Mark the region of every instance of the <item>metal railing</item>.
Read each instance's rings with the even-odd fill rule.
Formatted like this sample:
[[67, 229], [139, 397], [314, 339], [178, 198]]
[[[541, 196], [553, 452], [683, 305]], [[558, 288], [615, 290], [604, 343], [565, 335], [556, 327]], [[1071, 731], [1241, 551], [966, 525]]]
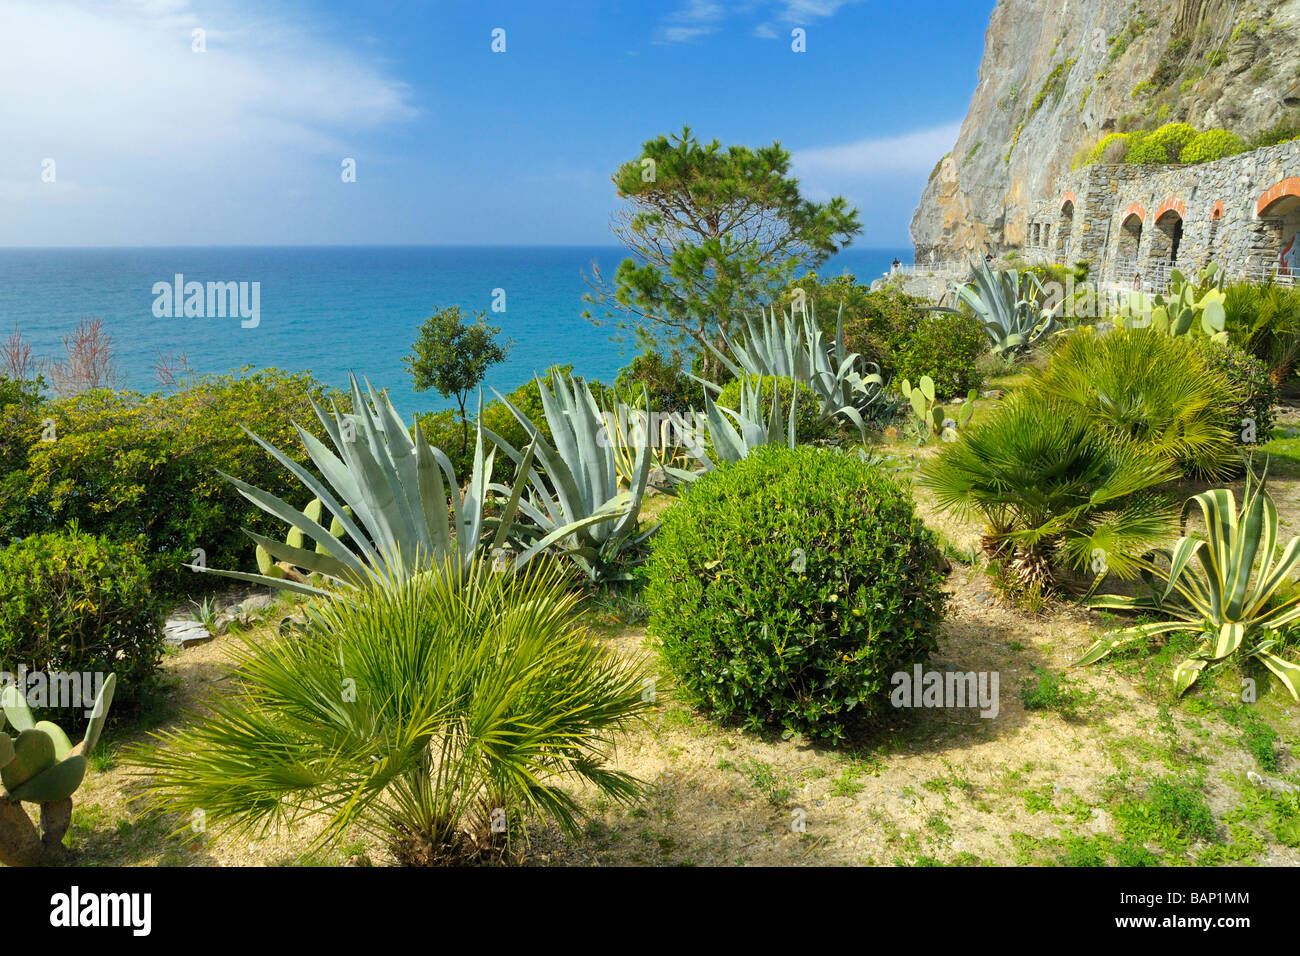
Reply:
[[1161, 262], [1142, 265], [1126, 261], [1116, 266], [1108, 275], [1108, 287], [1117, 289], [1157, 294], [1167, 291], [1170, 283], [1170, 274], [1177, 266], [1173, 264]]
[[1292, 286], [1296, 285], [1296, 274], [1283, 270], [1278, 265], [1254, 265], [1246, 268], [1243, 273], [1243, 278], [1250, 282], [1270, 282], [1276, 284]]
[[946, 277], [966, 274], [971, 267], [967, 264], [952, 262], [938, 262], [933, 264], [902, 264], [893, 267], [884, 275], [915, 276], [927, 276]]

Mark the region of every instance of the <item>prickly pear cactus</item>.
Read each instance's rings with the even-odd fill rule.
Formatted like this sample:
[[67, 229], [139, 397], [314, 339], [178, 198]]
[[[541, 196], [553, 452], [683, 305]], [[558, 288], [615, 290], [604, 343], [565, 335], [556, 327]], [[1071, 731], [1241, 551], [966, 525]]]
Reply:
[[908, 399], [916, 418], [919, 442], [923, 443], [930, 437], [938, 437], [945, 441], [955, 441], [959, 428], [964, 428], [970, 421], [974, 411], [974, 402], [977, 396], [976, 390], [970, 390], [966, 402], [955, 411], [956, 417], [951, 417], [942, 405], [937, 404], [934, 382], [929, 376], [922, 376], [917, 387], [913, 388], [907, 379], [901, 380], [900, 389], [903, 396]]
[[[290, 579], [298, 581], [306, 581], [310, 577], [288, 561], [277, 561], [264, 545], [258, 544], [255, 551], [259, 572], [264, 576], [276, 579]], [[303, 549], [313, 542], [299, 529], [294, 527], [289, 530], [284, 543], [292, 548]], [[325, 513], [322, 501], [315, 497], [306, 507], [302, 513], [312, 520], [320, 523]], [[341, 538], [346, 531], [338, 517], [332, 517], [328, 531], [336, 538]], [[318, 554], [329, 554], [328, 550], [320, 542], [314, 542], [314, 551]], [[345, 506], [343, 510], [351, 518], [353, 513], [350, 506]], [[320, 576], [312, 574], [310, 578], [314, 580]]]
[[[98, 741], [115, 691], [116, 675], [109, 675], [98, 695], [83, 740], [74, 746], [59, 726], [47, 721], [36, 722], [17, 686], [8, 685], [0, 695], [0, 861], [11, 866], [38, 865], [59, 851], [71, 818], [72, 798], [85, 776], [88, 756]], [[39, 830], [22, 807], [23, 802], [39, 805]], [[13, 734], [4, 732], [7, 721]]]

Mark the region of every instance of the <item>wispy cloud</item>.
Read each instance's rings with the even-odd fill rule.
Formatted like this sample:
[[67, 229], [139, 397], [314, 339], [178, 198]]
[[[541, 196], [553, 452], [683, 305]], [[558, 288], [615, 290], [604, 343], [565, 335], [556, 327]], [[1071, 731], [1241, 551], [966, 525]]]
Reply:
[[751, 28], [752, 36], [767, 39], [774, 39], [781, 35], [773, 24], [794, 25], [806, 25], [814, 21], [831, 17], [843, 7], [863, 0], [732, 0], [728, 3], [711, 0], [686, 0], [683, 5], [668, 15], [660, 24], [656, 32], [655, 43], [680, 43], [693, 41], [720, 31], [728, 20], [752, 20], [756, 14], [759, 22]]
[[[0, 88], [25, 93], [0, 98], [0, 124], [6, 142], [0, 157], [0, 174], [12, 175], [14, 158], [58, 157], [60, 177], [73, 174], [79, 157], [94, 157], [97, 162], [169, 155], [187, 164], [222, 166], [253, 148], [272, 162], [286, 150], [313, 153], [340, 152], [349, 133], [413, 116], [407, 89], [347, 50], [325, 43], [290, 21], [276, 20], [224, 3], [198, 11], [185, 0], [119, 0], [91, 2], [72, 0], [5, 0], [5, 28], [0, 31]], [[195, 52], [193, 30], [203, 29], [206, 52]]]
[[726, 8], [720, 3], [709, 0], [688, 0], [684, 5], [672, 13], [661, 23], [657, 38], [660, 42], [673, 43], [688, 42], [710, 34], [719, 29], [727, 14]]
[[863, 178], [886, 174], [929, 172], [940, 157], [951, 150], [960, 130], [960, 122], [954, 122], [886, 138], [863, 139], [845, 144], [797, 151], [792, 155], [792, 163], [800, 176], [828, 176]]

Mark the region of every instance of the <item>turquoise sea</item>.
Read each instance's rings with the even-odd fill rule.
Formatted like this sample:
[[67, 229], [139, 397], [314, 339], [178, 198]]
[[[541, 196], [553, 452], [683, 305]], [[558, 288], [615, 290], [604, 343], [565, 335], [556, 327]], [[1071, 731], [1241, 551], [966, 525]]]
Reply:
[[[439, 307], [457, 304], [464, 310], [480, 310], [514, 342], [507, 361], [490, 372], [485, 384], [506, 392], [554, 363], [572, 363], [577, 374], [609, 381], [635, 354], [611, 339], [612, 328], [597, 328], [581, 317], [587, 286], [582, 276], [595, 260], [608, 276], [627, 253], [618, 247], [357, 247], [219, 248], [0, 249], [0, 339], [17, 325], [37, 356], [61, 355], [63, 338], [85, 318], [99, 317], [114, 340], [117, 360], [129, 388], [146, 391], [158, 388], [154, 370], [159, 354], [185, 353], [190, 367], [200, 373], [227, 372], [247, 365], [309, 371], [326, 383], [343, 387], [351, 370], [388, 389], [402, 416], [452, 405], [434, 392], [415, 394], [401, 357], [408, 352], [419, 324]], [[178, 273], [188, 282], [258, 282], [258, 324], [246, 328], [239, 317], [176, 317], [155, 315], [155, 283], [173, 284]], [[887, 272], [894, 257], [910, 262], [910, 249], [847, 249], [818, 270], [823, 277], [849, 272], [865, 283]], [[504, 311], [493, 312], [494, 290], [504, 290]]]

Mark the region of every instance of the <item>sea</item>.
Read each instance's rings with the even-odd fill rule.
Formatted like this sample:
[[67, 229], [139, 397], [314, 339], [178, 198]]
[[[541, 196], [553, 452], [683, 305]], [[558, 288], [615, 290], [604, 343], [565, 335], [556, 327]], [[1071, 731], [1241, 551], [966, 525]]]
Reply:
[[[38, 358], [57, 358], [64, 353], [63, 339], [87, 318], [99, 318], [112, 340], [116, 364], [126, 388], [146, 392], [162, 388], [156, 367], [183, 354], [187, 367], [198, 374], [231, 372], [249, 366], [310, 372], [327, 385], [346, 388], [349, 371], [388, 391], [402, 417], [453, 407], [455, 401], [431, 391], [416, 394], [402, 356], [409, 354], [420, 324], [440, 308], [458, 304], [463, 312], [482, 312], [511, 344], [506, 361], [490, 370], [484, 381], [485, 401], [511, 390], [554, 364], [572, 364], [575, 374], [608, 382], [636, 355], [635, 344], [608, 325], [599, 327], [581, 315], [589, 307], [598, 318], [603, 311], [583, 301], [594, 263], [608, 277], [628, 254], [620, 247], [313, 247], [228, 247], [0, 249], [0, 341], [16, 327]], [[887, 272], [894, 258], [910, 262], [910, 249], [850, 248], [824, 262], [817, 273], [824, 278], [849, 273], [865, 284]], [[203, 315], [185, 314], [186, 283], [204, 285]], [[206, 292], [209, 283], [243, 284], [223, 286], [210, 304]]]

